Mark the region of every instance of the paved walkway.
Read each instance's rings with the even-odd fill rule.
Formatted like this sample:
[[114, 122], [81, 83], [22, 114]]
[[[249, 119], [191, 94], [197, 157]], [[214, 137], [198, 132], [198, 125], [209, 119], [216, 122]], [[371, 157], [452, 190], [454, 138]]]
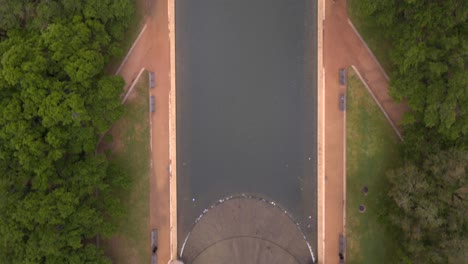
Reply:
[[166, 0], [146, 0], [146, 11], [147, 15], [145, 19], [146, 27], [141, 35], [137, 40], [127, 59], [121, 67], [118, 75], [122, 76], [126, 82], [125, 91], [128, 90], [133, 82], [137, 77], [142, 68], [155, 72], [155, 76], [156, 88], [149, 90], [150, 95], [154, 95], [156, 99], [156, 111], [150, 115], [151, 129], [151, 158], [150, 197], [150, 221], [148, 229], [148, 251], [150, 250], [149, 237], [150, 229], [154, 228], [158, 229], [159, 244], [158, 251], [158, 263], [168, 263], [170, 259], [170, 251], [169, 194], [169, 97], [170, 87], [169, 64], [170, 66], [169, 52], [168, 8]]
[[345, 112], [339, 111], [339, 95], [346, 92], [346, 87], [339, 84], [338, 73], [340, 68], [344, 68], [354, 65], [360, 73], [377, 100], [393, 123], [398, 124], [407, 108], [403, 105], [395, 103], [388, 94], [388, 80], [385, 73], [349, 22], [347, 12], [345, 0], [325, 0], [324, 43], [323, 42], [325, 81], [325, 190], [325, 254], [319, 262], [324, 263], [339, 263], [339, 235], [346, 233], [345, 212], [345, 202], [346, 188], [345, 184], [346, 152], [346, 137]]
[[[338, 104], [339, 93], [345, 93], [345, 87], [338, 84], [338, 69], [354, 65], [358, 70], [390, 119], [397, 125], [407, 107], [395, 103], [388, 95], [388, 81], [385, 74], [378, 63], [353, 29], [348, 20], [345, 0], [337, 0], [335, 5], [332, 0], [325, 0], [324, 45], [325, 99], [325, 177], [325, 254], [320, 261], [324, 263], [338, 263], [338, 239], [340, 234], [345, 232], [344, 210], [345, 184], [345, 114], [339, 111]], [[170, 82], [169, 34], [168, 27], [167, 1], [161, 0], [147, 0], [148, 15], [146, 19], [146, 28], [136, 43], [126, 62], [122, 66], [119, 73], [126, 81], [127, 90], [143, 67], [156, 73], [156, 88], [150, 91], [151, 95], [155, 95], [157, 108], [155, 113], [151, 115], [152, 173], [150, 184], [150, 228], [158, 228], [160, 245], [158, 263], [166, 263], [170, 260], [169, 237], [170, 226], [169, 211], [169, 104]]]

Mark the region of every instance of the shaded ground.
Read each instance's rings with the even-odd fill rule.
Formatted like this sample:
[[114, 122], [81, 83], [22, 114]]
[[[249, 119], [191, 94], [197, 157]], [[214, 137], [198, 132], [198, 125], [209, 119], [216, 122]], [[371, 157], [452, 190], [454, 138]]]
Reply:
[[135, 8], [133, 12], [134, 14], [130, 21], [129, 26], [124, 35], [123, 41], [119, 44], [122, 51], [121, 55], [111, 59], [105, 70], [110, 74], [114, 74], [117, 69], [126, 55], [136, 38], [140, 31], [143, 27], [145, 23], [145, 17], [148, 11], [147, 5], [150, 0], [133, 0]]
[[112, 143], [108, 140], [104, 139], [101, 146], [106, 148], [111, 162], [115, 164], [124, 173], [129, 177], [130, 181], [128, 189], [119, 190], [118, 195], [123, 203], [124, 211], [123, 217], [117, 220], [117, 233], [111, 240], [103, 240], [101, 245], [105, 250], [107, 255], [112, 259], [113, 263], [144, 263], [149, 261], [150, 255], [148, 248], [148, 243], [149, 235], [148, 231], [149, 219], [149, 188], [148, 184], [150, 175], [150, 162], [149, 158], [150, 154], [149, 142], [148, 93], [148, 79], [147, 74], [142, 74], [131, 96], [127, 100], [125, 112], [121, 120], [114, 124], [108, 135], [112, 135], [114, 139]]
[[388, 74], [392, 68], [391, 67], [391, 62], [389, 54], [389, 51], [391, 47], [390, 42], [385, 38], [384, 33], [382, 29], [376, 26], [375, 22], [371, 19], [363, 15], [360, 9], [360, 4], [361, 4], [359, 0], [348, 0], [348, 14], [351, 20], [367, 44]]
[[[347, 128], [347, 201], [346, 205], [347, 215], [347, 250], [346, 255], [347, 263], [397, 263], [396, 254], [398, 240], [389, 229], [384, 218], [386, 207], [385, 199], [387, 198], [387, 183], [385, 175], [387, 170], [393, 168], [399, 164], [399, 139], [381, 111], [357, 76], [350, 68], [348, 81], [347, 102]], [[361, 214], [358, 209], [361, 204], [366, 207], [366, 211]], [[367, 196], [361, 191], [365, 185], [368, 189]]]
[[265, 264], [279, 263], [286, 264], [307, 264], [312, 263], [312, 256], [304, 236], [288, 214], [278, 206], [265, 200], [253, 197], [236, 197], [221, 202], [208, 210], [200, 219], [191, 232], [183, 251], [182, 259], [187, 263], [198, 264], [216, 263]]
[[122, 43], [120, 43], [120, 48], [122, 49], [122, 53], [118, 56], [110, 61], [105, 70], [110, 74], [114, 74], [115, 72], [122, 62], [123, 59], [127, 54], [141, 30], [146, 22], [146, 17], [149, 11], [148, 6], [152, 0], [132, 0], [134, 3], [135, 9], [129, 25], [124, 37]]

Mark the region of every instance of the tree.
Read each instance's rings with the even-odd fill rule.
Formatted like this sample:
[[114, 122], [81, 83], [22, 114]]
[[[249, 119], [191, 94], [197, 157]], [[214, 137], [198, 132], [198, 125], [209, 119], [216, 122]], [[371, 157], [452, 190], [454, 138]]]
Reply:
[[[390, 54], [394, 65], [390, 81], [391, 95], [398, 100], [405, 100], [412, 110], [405, 119], [405, 130], [411, 126], [422, 126], [437, 131], [437, 136], [425, 139], [427, 145], [441, 137], [447, 145], [459, 145], [462, 137], [468, 137], [468, 74], [466, 74], [466, 67], [468, 60], [468, 2], [458, 0], [436, 1], [432, 0], [418, 1], [400, 0], [396, 1], [374, 0], [362, 0], [361, 11], [368, 15], [378, 26], [384, 30], [392, 42]], [[463, 141], [465, 147], [467, 142]]]
[[13, 28], [20, 27], [23, 20], [25, 16], [25, 11], [24, 6], [27, 1], [25, 0], [11, 1], [13, 0], [0, 0], [0, 17], [3, 19], [0, 19], [0, 31], [5, 32]]
[[116, 187], [125, 184], [125, 177], [108, 164], [105, 157], [94, 154], [98, 138], [105, 131], [121, 116], [123, 109], [120, 103], [120, 96], [124, 83], [121, 77], [107, 76], [103, 70], [122, 35], [117, 34], [126, 28], [131, 14], [119, 8], [130, 5], [130, 0], [111, 1], [60, 1], [0, 0], [0, 102], [0, 259], [6, 263], [109, 263], [101, 251], [88, 242], [98, 234], [105, 236], [111, 234], [115, 228], [105, 219], [121, 213], [119, 201], [113, 194]]
[[462, 263], [468, 248], [468, 213], [466, 209], [468, 205], [468, 152], [464, 151], [449, 150], [428, 156], [421, 167], [417, 164], [410, 162], [403, 167], [388, 173], [390, 188], [389, 195], [400, 210], [397, 214], [391, 215], [392, 222], [400, 227], [405, 237], [405, 244], [407, 251], [415, 263]]
[[459, 0], [436, 1], [432, 0], [398, 0], [394, 1], [382, 0], [359, 0], [359, 10], [390, 43], [391, 48], [388, 52], [393, 63], [390, 73], [390, 93], [397, 101], [405, 101], [412, 110], [404, 116], [402, 123], [404, 134], [404, 166], [387, 174], [391, 184], [389, 195], [395, 207], [395, 211], [389, 210], [389, 218], [401, 229], [404, 239], [402, 243], [410, 259], [415, 263], [466, 263], [467, 241], [467, 209], [468, 133], [468, 75], [466, 69], [468, 58], [468, 2]]

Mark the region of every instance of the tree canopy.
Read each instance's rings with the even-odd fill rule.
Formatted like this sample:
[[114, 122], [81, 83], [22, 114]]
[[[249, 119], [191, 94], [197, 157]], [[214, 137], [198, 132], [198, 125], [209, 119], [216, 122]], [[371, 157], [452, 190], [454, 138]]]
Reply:
[[466, 68], [468, 64], [468, 2], [461, 0], [447, 0], [443, 1], [429, 0], [359, 0], [359, 12], [381, 30], [382, 34], [389, 40], [391, 48], [388, 52], [393, 64], [390, 74], [390, 93], [396, 100], [406, 101], [412, 110], [403, 117], [404, 139], [404, 166], [388, 173], [390, 184], [389, 196], [397, 210], [389, 210], [389, 218], [403, 233], [402, 247], [412, 263], [460, 263], [465, 262], [468, 242], [467, 201], [468, 188], [467, 184], [468, 174], [468, 72]]
[[78, 1], [66, 0], [44, 1], [18, 0], [0, 0], [0, 254], [0, 258], [8, 263], [108, 263], [102, 252], [88, 241], [98, 234], [110, 234], [113, 228], [105, 218], [118, 211], [118, 200], [112, 196], [112, 190], [119, 183], [122, 176], [109, 165], [105, 157], [94, 154], [99, 135], [106, 131], [124, 112], [119, 99], [125, 82], [119, 77], [106, 75], [103, 68], [118, 50], [118, 44], [122, 37], [133, 11], [130, 0], [94, 0]]
[[401, 210], [397, 213], [391, 216], [393, 222], [402, 229], [404, 236], [406, 249], [416, 263], [461, 263], [465, 260], [468, 249], [468, 241], [467, 237], [468, 227], [468, 184], [467, 180], [468, 170], [468, 152], [449, 150], [430, 155], [421, 166], [412, 162], [408, 163], [403, 167], [388, 173], [388, 177], [390, 184], [390, 196], [394, 202]]
[[[372, 18], [385, 32], [393, 47], [389, 52], [395, 67], [391, 74], [390, 86], [392, 96], [398, 100], [405, 100], [412, 110], [404, 119], [404, 126], [416, 126], [421, 129], [414, 131], [419, 135], [431, 136], [416, 143], [413, 147], [433, 140], [445, 145], [462, 144], [466, 146], [468, 142], [468, 76], [466, 67], [468, 63], [468, 2], [460, 0], [448, 0], [444, 1], [426, 0], [421, 1], [407, 0], [390, 1], [382, 0], [362, 0], [361, 11]], [[433, 130], [438, 133], [424, 133], [423, 128]], [[407, 129], [410, 133], [414, 130]]]

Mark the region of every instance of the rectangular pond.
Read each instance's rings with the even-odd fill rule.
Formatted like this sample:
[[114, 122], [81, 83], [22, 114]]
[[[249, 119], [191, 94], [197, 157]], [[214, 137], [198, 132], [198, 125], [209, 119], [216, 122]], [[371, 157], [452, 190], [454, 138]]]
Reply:
[[317, 49], [316, 38], [317, 2], [308, 0], [176, 0], [175, 14], [176, 22], [177, 143], [178, 237], [179, 250], [196, 219], [204, 210], [224, 197], [245, 193], [256, 195], [275, 202], [289, 212], [299, 224], [315, 253], [317, 245], [316, 195], [316, 138], [317, 108], [316, 59]]

